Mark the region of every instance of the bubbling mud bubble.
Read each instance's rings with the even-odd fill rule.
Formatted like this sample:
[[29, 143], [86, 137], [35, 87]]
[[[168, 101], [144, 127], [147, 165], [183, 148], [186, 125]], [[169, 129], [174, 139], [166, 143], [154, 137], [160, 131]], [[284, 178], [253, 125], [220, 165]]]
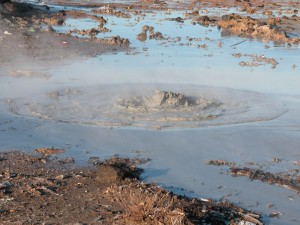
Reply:
[[81, 89], [75, 89], [69, 88], [45, 93], [43, 97], [33, 97], [29, 99], [21, 99], [14, 101], [13, 108], [10, 112], [15, 114], [24, 115], [46, 120], [53, 120], [66, 123], [73, 123], [100, 126], [129, 126], [151, 128], [159, 129], [164, 128], [212, 126], [253, 122], [270, 120], [279, 116], [285, 112], [284, 106], [277, 99], [258, 93], [221, 88], [214, 88], [198, 86], [184, 85], [166, 85], [160, 86], [158, 91], [155, 85], [146, 84], [144, 85], [106, 85]]
[[129, 99], [120, 99], [119, 104], [121, 106], [126, 110], [130, 111], [145, 112], [164, 110], [177, 111], [183, 110], [184, 111], [190, 110], [198, 108], [203, 110], [211, 106], [218, 106], [219, 103], [211, 101], [203, 97], [199, 97], [199, 98], [191, 96], [186, 96], [182, 93], [178, 93], [155, 90], [155, 95], [151, 96], [142, 97], [142, 96], [133, 97]]
[[152, 123], [159, 127], [158, 121], [166, 126], [170, 126], [172, 122], [172, 126], [176, 126], [175, 122], [179, 123], [191, 121], [209, 120], [218, 116], [222, 113], [223, 109], [219, 106], [222, 104], [217, 101], [208, 99], [204, 97], [200, 96], [188, 96], [182, 93], [178, 93], [166, 91], [155, 90], [154, 94], [150, 96], [136, 96], [130, 97], [126, 99], [119, 99], [116, 104], [120, 112], [120, 116], [130, 115], [134, 121], [143, 121], [148, 124]]

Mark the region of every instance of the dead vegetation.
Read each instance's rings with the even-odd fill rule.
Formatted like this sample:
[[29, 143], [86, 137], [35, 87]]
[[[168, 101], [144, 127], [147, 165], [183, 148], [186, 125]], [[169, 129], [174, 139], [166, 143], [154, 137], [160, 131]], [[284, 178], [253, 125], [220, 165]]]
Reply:
[[228, 202], [217, 202], [206, 199], [192, 199], [182, 196], [178, 196], [161, 188], [160, 188], [153, 184], [147, 184], [139, 182], [133, 182], [129, 184], [120, 186], [115, 185], [108, 188], [105, 192], [106, 195], [110, 196], [113, 202], [117, 202], [120, 206], [121, 210], [120, 214], [115, 217], [113, 223], [122, 225], [127, 224], [137, 225], [138, 224], [144, 225], [148, 224], [159, 225], [165, 224], [168, 225], [180, 225], [203, 224], [216, 224], [225, 225], [225, 224], [236, 225], [244, 224], [259, 225], [264, 224], [259, 220], [260, 216], [258, 215], [235, 206]]
[[106, 193], [110, 195], [113, 200], [119, 203], [124, 213], [116, 218], [119, 224], [130, 224], [134, 225], [141, 224], [152, 224], [156, 225], [163, 224], [178, 225], [185, 224], [189, 224], [185, 213], [182, 207], [180, 208], [176, 207], [177, 200], [176, 196], [173, 196], [168, 192], [155, 186], [151, 186], [144, 184], [138, 184], [134, 183], [132, 184], [118, 187], [108, 188]]

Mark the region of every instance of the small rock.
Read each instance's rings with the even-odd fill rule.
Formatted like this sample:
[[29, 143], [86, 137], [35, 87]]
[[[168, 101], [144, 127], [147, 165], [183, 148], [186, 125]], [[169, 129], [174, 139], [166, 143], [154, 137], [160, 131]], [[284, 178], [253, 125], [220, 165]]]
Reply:
[[65, 175], [59, 175], [55, 177], [56, 179], [61, 180], [65, 179]]

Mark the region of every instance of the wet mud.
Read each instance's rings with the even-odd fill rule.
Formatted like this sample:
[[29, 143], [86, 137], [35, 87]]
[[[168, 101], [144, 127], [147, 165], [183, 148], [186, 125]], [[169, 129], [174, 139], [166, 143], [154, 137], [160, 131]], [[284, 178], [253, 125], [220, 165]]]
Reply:
[[[282, 115], [285, 111], [284, 105], [275, 99], [255, 93], [232, 90], [204, 87], [200, 88], [189, 86], [179, 88], [179, 92], [161, 91], [155, 89], [155, 85], [144, 85], [114, 86], [109, 85], [96, 88], [92, 87], [88, 90], [73, 89], [55, 90], [35, 99], [19, 99], [15, 101], [6, 101], [9, 111], [15, 114], [56, 121], [63, 123], [88, 124], [98, 126], [125, 126], [141, 127], [153, 129], [188, 127], [198, 127], [245, 123], [270, 120]], [[76, 112], [77, 116], [75, 119], [72, 115], [72, 112]]]
[[125, 99], [121, 99], [118, 104], [125, 109], [129, 111], [133, 111], [140, 112], [147, 111], [147, 112], [151, 111], [168, 110], [191, 110], [190, 106], [191, 107], [196, 107], [200, 109], [205, 109], [211, 107], [218, 107], [222, 103], [215, 102], [211, 100], [211, 101], [203, 97], [199, 98], [191, 96], [185, 96], [184, 94], [155, 90], [154, 96], [144, 96], [146, 97], [138, 96], [134, 97], [127, 100]]

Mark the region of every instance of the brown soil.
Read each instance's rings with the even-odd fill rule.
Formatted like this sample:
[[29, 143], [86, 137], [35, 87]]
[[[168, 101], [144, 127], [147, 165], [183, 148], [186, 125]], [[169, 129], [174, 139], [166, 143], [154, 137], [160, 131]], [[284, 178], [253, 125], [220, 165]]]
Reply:
[[[282, 20], [281, 18], [271, 18], [265, 22], [263, 22], [260, 20], [249, 17], [244, 17], [239, 15], [233, 14], [229, 14], [231, 15], [226, 15], [222, 16], [221, 20], [217, 23], [219, 27], [223, 29], [223, 30], [227, 30], [234, 34], [241, 36], [250, 37], [275, 41], [292, 43], [293, 44], [299, 44], [300, 39], [292, 37], [289, 37], [284, 29], [280, 27]], [[300, 18], [295, 17], [299, 22]], [[290, 20], [287, 16], [285, 20]]]
[[[49, 155], [39, 154], [27, 154], [19, 152], [9, 152], [0, 154], [0, 224], [7, 224], [137, 224], [228, 224], [237, 224], [241, 221], [248, 221], [254, 224], [263, 224], [258, 220], [259, 216], [241, 208], [235, 206], [227, 202], [217, 202], [207, 199], [190, 199], [182, 196], [178, 196], [153, 184], [145, 184], [138, 179], [142, 170], [137, 168], [135, 164], [144, 162], [148, 160], [114, 158], [104, 161], [100, 161], [96, 158], [91, 158], [89, 165], [79, 166], [69, 161]], [[54, 148], [45, 148], [40, 152], [57, 153]]]

